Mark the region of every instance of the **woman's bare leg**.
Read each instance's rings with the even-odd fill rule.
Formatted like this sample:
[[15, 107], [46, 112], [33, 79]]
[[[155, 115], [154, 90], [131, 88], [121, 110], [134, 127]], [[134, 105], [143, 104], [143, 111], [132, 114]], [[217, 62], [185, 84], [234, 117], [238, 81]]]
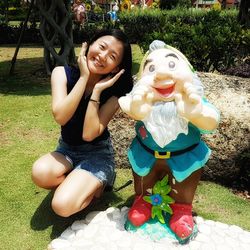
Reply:
[[53, 189], [63, 182], [65, 178], [65, 174], [69, 172], [70, 171], [72, 166], [71, 166], [70, 162], [66, 159], [64, 155], [61, 154], [56, 152], [52, 152], [45, 155], [41, 157], [33, 164], [32, 171], [32, 179], [34, 183], [40, 187], [48, 189]]
[[67, 217], [71, 215], [80, 211], [89, 205], [94, 196], [98, 196], [102, 189], [103, 185], [96, 177], [84, 170], [77, 169], [72, 171], [58, 187], [55, 192], [52, 202], [52, 207], [55, 212], [60, 216]]

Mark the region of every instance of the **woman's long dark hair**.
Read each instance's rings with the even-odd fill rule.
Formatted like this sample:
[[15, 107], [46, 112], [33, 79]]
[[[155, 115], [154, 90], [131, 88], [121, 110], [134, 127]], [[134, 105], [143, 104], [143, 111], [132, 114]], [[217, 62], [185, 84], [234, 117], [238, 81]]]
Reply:
[[[120, 96], [124, 95], [132, 90], [133, 85], [132, 70], [132, 52], [130, 43], [127, 37], [123, 31], [119, 29], [110, 29], [108, 30], [102, 30], [98, 31], [90, 41], [88, 44], [89, 47], [92, 44], [101, 37], [104, 36], [112, 36], [118, 40], [123, 44], [123, 49], [124, 49], [123, 53], [123, 57], [119, 66], [120, 69], [125, 69], [125, 71], [113, 86], [115, 91], [118, 96]], [[88, 53], [88, 49], [87, 48], [86, 54]]]

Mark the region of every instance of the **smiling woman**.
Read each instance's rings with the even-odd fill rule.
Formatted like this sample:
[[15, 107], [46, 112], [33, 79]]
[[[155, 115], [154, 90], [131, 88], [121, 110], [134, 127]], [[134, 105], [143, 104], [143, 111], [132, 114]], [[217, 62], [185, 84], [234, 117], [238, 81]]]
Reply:
[[118, 98], [131, 90], [133, 85], [131, 72], [132, 62], [131, 47], [125, 34], [120, 30], [105, 30], [96, 34], [89, 44], [83, 43], [78, 59], [78, 67], [57, 67], [53, 70], [51, 78], [52, 94], [52, 109], [55, 121], [61, 126], [61, 133], [58, 146], [54, 152], [44, 155], [34, 163], [32, 171], [32, 179], [39, 186], [48, 189], [52, 189], [56, 188], [52, 202], [52, 208], [59, 215], [66, 217], [78, 212], [88, 206], [94, 197], [99, 197], [106, 186], [112, 187], [115, 178], [113, 149], [107, 125], [118, 109]]

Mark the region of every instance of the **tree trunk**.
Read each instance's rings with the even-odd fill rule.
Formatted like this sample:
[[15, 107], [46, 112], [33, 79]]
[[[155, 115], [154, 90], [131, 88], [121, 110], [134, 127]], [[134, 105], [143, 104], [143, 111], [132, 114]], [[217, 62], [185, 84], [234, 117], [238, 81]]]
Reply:
[[241, 0], [240, 5], [239, 13], [238, 18], [238, 19], [240, 23], [241, 24], [247, 27], [248, 29], [250, 26], [250, 11], [249, 13], [250, 5], [250, 1], [248, 0]]
[[52, 71], [55, 66], [64, 66], [75, 63], [75, 54], [74, 49], [72, 29], [71, 8], [70, 1], [66, 0], [37, 0], [36, 4], [39, 10], [40, 16], [40, 29], [41, 35], [43, 39], [44, 45], [44, 61], [47, 74], [50, 75]]
[[4, 3], [4, 9], [5, 23], [8, 24], [8, 6], [9, 8], [8, 0], [5, 0]]

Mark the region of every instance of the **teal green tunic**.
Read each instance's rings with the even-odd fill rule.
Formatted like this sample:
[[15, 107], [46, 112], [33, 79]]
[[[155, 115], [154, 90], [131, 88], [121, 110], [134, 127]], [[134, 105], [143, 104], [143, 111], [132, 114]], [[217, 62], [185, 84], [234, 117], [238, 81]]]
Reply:
[[[175, 179], [179, 182], [183, 181], [195, 171], [201, 168], [205, 165], [209, 158], [211, 151], [204, 141], [200, 138], [202, 133], [208, 133], [213, 131], [203, 131], [199, 129], [189, 122], [188, 127], [188, 131], [187, 135], [183, 133], [179, 134], [176, 139], [171, 142], [162, 148], [156, 143], [142, 121], [137, 121], [135, 128], [137, 137], [134, 138], [130, 147], [128, 151], [128, 157], [134, 171], [134, 172], [140, 176], [146, 176], [151, 170], [157, 160], [152, 153], [146, 151], [138, 140], [137, 136], [143, 144], [147, 147], [153, 150], [161, 152], [168, 151], [172, 152], [182, 150], [187, 148], [195, 144], [199, 144], [196, 147], [189, 151], [179, 155], [173, 156], [167, 159], [165, 159], [167, 164], [170, 168]], [[206, 101], [204, 102], [211, 107], [214, 107]]]

